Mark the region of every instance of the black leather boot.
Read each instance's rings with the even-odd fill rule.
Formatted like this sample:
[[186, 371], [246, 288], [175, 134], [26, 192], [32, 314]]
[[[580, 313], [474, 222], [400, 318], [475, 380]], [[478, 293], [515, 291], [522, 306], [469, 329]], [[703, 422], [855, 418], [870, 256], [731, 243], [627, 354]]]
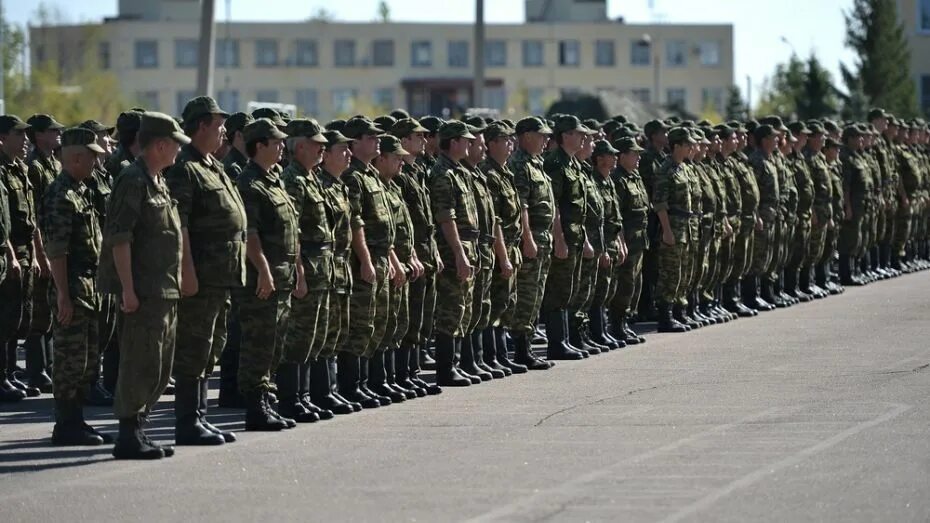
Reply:
[[760, 298], [766, 303], [778, 308], [783, 308], [787, 307], [787, 303], [774, 293], [773, 282], [768, 278], [760, 278]]
[[337, 357], [335, 354], [327, 359], [326, 362], [328, 368], [330, 393], [336, 400], [347, 404], [352, 407], [353, 411], [358, 412], [362, 410], [361, 404], [350, 401], [341, 395], [339, 391], [338, 380], [338, 372]]
[[306, 407], [300, 400], [299, 385], [300, 371], [297, 363], [280, 363], [275, 376], [275, 380], [278, 388], [278, 399], [277, 412], [280, 417], [292, 419], [299, 423], [312, 423], [320, 420], [319, 416]]
[[568, 334], [565, 323], [566, 314], [564, 310], [556, 310], [546, 314], [547, 354], [547, 359], [552, 360], [578, 360], [586, 358], [587, 354], [573, 348], [569, 345]]
[[369, 360], [369, 374], [368, 389], [376, 394], [387, 397], [394, 403], [400, 403], [406, 401], [407, 397], [404, 393], [391, 387], [387, 381], [388, 363], [389, 358], [387, 349], [383, 350], [376, 350], [374, 355]]
[[[298, 401], [308, 410], [316, 414], [320, 420], [328, 420], [334, 418], [334, 413], [327, 408], [315, 404], [312, 400], [310, 392], [311, 380], [311, 374], [310, 370], [311, 364], [309, 361], [298, 365]], [[327, 371], [326, 382], [327, 387], [329, 383]], [[323, 367], [325, 367], [325, 362], [323, 362]]]
[[84, 395], [85, 401], [84, 399], [85, 405], [90, 406], [109, 407], [113, 406], [114, 400], [113, 396], [104, 387], [102, 381], [98, 379], [93, 381], [87, 385]]
[[220, 435], [207, 429], [202, 423], [199, 415], [201, 387], [198, 379], [184, 378], [176, 378], [175, 402], [175, 441], [177, 445], [205, 446], [212, 445], [221, 445], [225, 443], [225, 439]]
[[488, 381], [493, 378], [489, 375], [482, 377], [477, 374], [478, 369], [472, 369], [472, 362], [474, 355], [470, 333], [466, 333], [464, 337], [455, 339], [455, 363], [454, 371], [471, 381], [474, 386], [484, 381]]
[[512, 370], [498, 361], [498, 351], [497, 347], [498, 339], [495, 327], [488, 327], [481, 332], [482, 340], [483, 354], [483, 360], [488, 369], [502, 373], [505, 378], [513, 374]]
[[104, 439], [96, 433], [85, 429], [81, 412], [82, 406], [80, 402], [73, 399], [71, 400], [55, 400], [55, 411], [56, 421], [52, 435], [52, 444], [59, 446], [98, 446], [104, 444]]
[[[386, 395], [381, 394], [373, 390], [370, 386], [370, 381], [372, 377], [379, 378], [378, 368], [372, 368], [372, 359], [377, 359], [376, 357], [379, 351], [376, 350], [372, 358], [360, 357], [359, 360], [359, 390], [363, 393], [377, 400], [383, 406], [387, 406], [392, 404], [392, 398]], [[381, 360], [381, 369], [380, 371], [383, 375], [383, 360]]]
[[28, 386], [38, 389], [43, 393], [48, 394], [52, 393], [52, 381], [46, 370], [50, 363], [46, 359], [45, 337], [42, 335], [30, 335], [25, 339], [24, 344], [26, 359], [26, 382]]
[[560, 313], [562, 318], [565, 341], [569, 348], [577, 352], [581, 353], [584, 358], [601, 352], [597, 347], [586, 343], [582, 340], [579, 325], [579, 321], [575, 315], [575, 311], [563, 310]]
[[703, 325], [685, 314], [686, 306], [676, 304], [672, 306], [672, 316], [677, 322], [683, 325], [689, 330], [694, 330], [701, 327]]
[[437, 333], [435, 337], [436, 343], [436, 374], [437, 384], [444, 387], [463, 387], [472, 385], [471, 380], [457, 372], [455, 364], [456, 339], [448, 335]]
[[280, 431], [288, 428], [288, 424], [272, 410], [267, 401], [264, 391], [257, 391], [246, 396], [245, 431]]
[[508, 350], [508, 332], [502, 327], [495, 327], [492, 332], [495, 338], [496, 361], [503, 367], [509, 369], [514, 374], [525, 374], [529, 369], [524, 365], [516, 362], [509, 357]]
[[348, 352], [342, 351], [338, 353], [338, 371], [337, 375], [338, 389], [338, 394], [351, 403], [357, 404], [366, 409], [377, 408], [382, 404], [376, 399], [362, 392], [359, 386], [361, 374], [361, 367], [360, 358]]
[[206, 429], [219, 435], [223, 438], [226, 443], [236, 442], [237, 438], [233, 432], [220, 429], [209, 422], [206, 416], [209, 408], [209, 382], [208, 378], [199, 378], [198, 383], [200, 389], [198, 415], [201, 423]]
[[114, 446], [113, 453], [114, 458], [120, 460], [150, 460], [161, 459], [166, 457], [163, 449], [150, 443], [148, 439], [143, 437], [142, 426], [142, 416], [138, 415], [126, 418], [119, 419], [119, 431], [117, 440]]
[[593, 340], [606, 346], [611, 350], [615, 350], [626, 347], [625, 337], [618, 338], [614, 336], [609, 327], [606, 309], [603, 307], [592, 307], [588, 312], [589, 322], [588, 331], [590, 336]]
[[691, 329], [687, 325], [680, 322], [674, 318], [672, 308], [668, 303], [662, 302], [656, 302], [657, 317], [657, 331], [661, 333], [680, 333], [687, 332]]
[[392, 351], [393, 355], [392, 381], [389, 381], [392, 385], [412, 392], [415, 397], [425, 397], [427, 394], [426, 389], [416, 384], [410, 379], [411, 367], [410, 357], [411, 353], [411, 346], [404, 344]]
[[355, 409], [348, 403], [337, 398], [332, 392], [329, 360], [320, 358], [301, 366], [301, 389], [307, 392], [306, 402], [302, 395], [302, 402], [314, 405], [335, 415], [343, 415], [355, 413]]
[[[484, 373], [491, 375], [492, 379], [500, 379], [506, 376], [504, 372], [499, 370], [490, 368], [485, 361], [484, 351], [484, 330], [475, 330], [470, 334], [474, 361], [475, 366]], [[490, 349], [493, 351], [493, 344]]]
[[543, 360], [537, 357], [533, 351], [529, 336], [523, 333], [518, 333], [513, 335], [514, 349], [514, 363], [524, 366], [529, 370], [547, 370], [553, 366], [553, 362]]
[[420, 377], [420, 353], [426, 350], [424, 345], [420, 344], [416, 344], [409, 347], [411, 351], [410, 355], [409, 378], [412, 383], [418, 386], [426, 391], [427, 395], [437, 395], [442, 393], [442, 388], [437, 384], [431, 384], [427, 382]]

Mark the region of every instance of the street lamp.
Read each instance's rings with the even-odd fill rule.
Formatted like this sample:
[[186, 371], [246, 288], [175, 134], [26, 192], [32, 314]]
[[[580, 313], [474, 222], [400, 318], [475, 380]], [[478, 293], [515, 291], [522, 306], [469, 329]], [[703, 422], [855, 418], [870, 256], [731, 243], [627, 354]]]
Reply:
[[660, 90], [660, 55], [658, 47], [658, 39], [654, 39], [650, 34], [647, 33], [642, 35], [639, 42], [644, 45], [649, 45], [651, 54], [652, 54], [653, 74], [653, 79], [654, 105], [659, 106], [661, 101]]

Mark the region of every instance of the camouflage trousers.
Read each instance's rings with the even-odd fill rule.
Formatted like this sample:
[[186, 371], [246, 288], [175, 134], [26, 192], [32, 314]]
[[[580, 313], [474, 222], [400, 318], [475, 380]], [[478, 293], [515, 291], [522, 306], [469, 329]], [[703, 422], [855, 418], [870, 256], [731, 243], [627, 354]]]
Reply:
[[885, 241], [885, 237], [887, 222], [887, 216], [884, 208], [879, 208], [874, 214], [874, 223], [873, 244], [883, 243]]
[[[321, 347], [321, 351], [317, 358], [327, 359], [333, 357], [342, 347], [344, 339], [349, 329], [350, 319], [351, 299], [350, 294], [338, 292], [331, 290], [329, 293], [329, 305], [326, 337], [324, 342]], [[313, 354], [311, 354], [311, 361], [313, 358]]]
[[230, 306], [230, 290], [225, 288], [211, 287], [201, 287], [195, 295], [179, 299], [177, 311], [176, 346], [174, 357], [174, 377], [192, 380], [209, 377], [221, 355], [227, 339], [227, 317]]
[[903, 257], [906, 253], [906, 245], [911, 236], [913, 222], [914, 218], [910, 207], [899, 207], [895, 219], [895, 225], [893, 245], [893, 252], [898, 256]]
[[612, 264], [608, 267], [603, 267], [598, 262], [598, 270], [593, 289], [589, 308], [596, 308], [605, 307], [612, 299], [616, 292], [617, 283], [616, 279], [617, 265], [617, 253], [609, 253]]
[[734, 253], [736, 240], [740, 227], [740, 222], [739, 218], [730, 218], [730, 222], [732, 232], [729, 236], [720, 238], [720, 243], [717, 255], [717, 267], [711, 285], [715, 287], [723, 284], [730, 279], [734, 271]]
[[408, 314], [409, 322], [403, 343], [411, 345], [421, 345], [430, 339], [432, 335], [435, 309], [436, 305], [436, 273], [430, 269], [424, 275], [408, 285]]
[[9, 275], [0, 284], [0, 337], [0, 342], [24, 338], [29, 334], [33, 310], [33, 302], [36, 273], [31, 269], [32, 263], [32, 257], [31, 250], [25, 250], [17, 249], [17, 258], [22, 270], [18, 279], [14, 278]]
[[398, 288], [393, 283], [389, 286], [390, 304], [390, 311], [387, 326], [380, 347], [387, 349], [394, 349], [399, 348], [406, 335], [410, 325], [409, 310], [409, 283], [406, 282]]
[[802, 219], [798, 223], [795, 228], [793, 241], [791, 243], [791, 250], [788, 262], [788, 267], [796, 268], [800, 266], [808, 259], [810, 246], [812, 227], [809, 219]]
[[821, 262], [832, 260], [837, 251], [838, 239], [840, 232], [839, 225], [835, 225], [834, 227], [827, 230], [825, 236], [823, 251], [819, 262]]
[[490, 292], [490, 300], [491, 306], [488, 325], [496, 327], [506, 326], [510, 324], [512, 320], [517, 297], [516, 280], [522, 265], [521, 254], [518, 247], [514, 246], [508, 248], [508, 257], [515, 270], [510, 278], [505, 278], [498, 269], [493, 270]]
[[875, 243], [877, 224], [876, 214], [871, 211], [866, 213], [864, 221], [863, 219], [860, 240], [860, 244], [857, 256], [863, 256]]
[[98, 294], [99, 309], [98, 314], [98, 342], [100, 354], [105, 356], [105, 352], [112, 342], [114, 344], [114, 338], [117, 331], [116, 320], [119, 312], [116, 297], [109, 294]]
[[51, 277], [46, 277], [36, 276], [34, 282], [32, 310], [32, 315], [29, 327], [29, 335], [44, 335], [48, 333], [52, 327], [52, 312], [49, 300], [49, 291], [52, 286]]
[[657, 303], [663, 303], [669, 305], [676, 303], [680, 295], [684, 294], [684, 272], [690, 269], [690, 250], [689, 243], [683, 242], [676, 242], [673, 246], [660, 241], [657, 250], [657, 264], [658, 276], [655, 291], [655, 298]]
[[775, 232], [779, 225], [777, 221], [775, 222], [764, 222], [762, 230], [755, 230], [753, 237], [752, 245], [751, 264], [748, 272], [757, 276], [761, 276], [767, 273], [772, 263], [773, 253], [773, 244], [775, 237]]
[[716, 288], [718, 284], [718, 276], [725, 268], [725, 262], [721, 256], [721, 252], [723, 243], [722, 230], [715, 230], [711, 238], [708, 242], [704, 263], [701, 269], [701, 278], [695, 290], [698, 294], [698, 298], [704, 300], [713, 300], [715, 296]]
[[472, 297], [472, 309], [471, 318], [466, 328], [466, 333], [472, 332], [478, 330], [482, 330], [488, 326], [490, 322], [491, 306], [491, 289], [494, 270], [490, 267], [486, 267], [483, 265], [475, 271], [474, 285]]
[[780, 273], [787, 263], [790, 247], [792, 243], [795, 225], [793, 222], [789, 222], [783, 221], [775, 232], [775, 237], [773, 240], [773, 252], [772, 261], [767, 271], [767, 277], [772, 281], [777, 281]]
[[811, 231], [808, 243], [807, 256], [803, 263], [806, 265], [813, 265], [819, 262], [822, 257], [825, 250], [828, 228], [826, 223], [811, 227]]
[[884, 231], [880, 236], [880, 242], [885, 245], [893, 245], [897, 223], [896, 217], [897, 213], [897, 204], [893, 208], [887, 209], [883, 212], [884, 218]]
[[700, 240], [697, 244], [698, 248], [694, 260], [694, 267], [689, 286], [689, 298], [692, 293], [700, 293], [708, 283], [711, 275], [711, 256], [715, 254], [713, 251], [716, 239], [714, 228], [703, 228]]
[[[475, 274], [464, 280], [460, 280], [454, 263], [447, 263], [444, 270], [437, 275], [436, 284], [437, 299], [435, 313], [435, 333], [457, 338], [465, 336], [472, 317], [473, 297], [475, 282]], [[477, 266], [477, 259], [474, 242], [463, 242], [463, 247], [473, 266]]]
[[139, 308], [131, 314], [120, 313], [119, 345], [121, 349], [114, 405], [114, 413], [119, 420], [150, 412], [167, 386], [171, 376], [176, 338], [178, 299], [140, 298]]
[[523, 258], [521, 266], [516, 270], [515, 279], [515, 302], [508, 321], [501, 323], [513, 333], [530, 334], [535, 328], [536, 322], [539, 316], [552, 259], [550, 246], [539, 248], [535, 258]]
[[389, 262], [387, 256], [376, 256], [372, 255], [372, 262], [375, 268], [375, 280], [373, 284], [366, 283], [361, 277], [357, 260], [353, 264], [353, 282], [351, 298], [349, 329], [346, 334], [343, 349], [351, 354], [362, 357], [371, 357], [378, 348], [379, 344], [384, 337], [390, 311], [390, 302], [388, 272]]
[[316, 358], [322, 350], [327, 334], [329, 315], [329, 290], [310, 290], [303, 298], [291, 297], [291, 310], [285, 331], [282, 363], [301, 364]]
[[631, 249], [628, 253], [627, 257], [623, 264], [615, 267], [614, 272], [615, 290], [609, 302], [610, 317], [614, 318], [634, 312], [637, 308], [643, 283], [643, 268], [645, 253], [644, 249]]
[[99, 363], [100, 350], [98, 342], [98, 333], [97, 310], [74, 304], [71, 322], [66, 327], [58, 321], [57, 300], [53, 301], [46, 297], [46, 302], [53, 303], [49, 314], [54, 314], [52, 329], [54, 344], [54, 355], [52, 373], [54, 396], [56, 400], [71, 400], [82, 397], [87, 386], [95, 380]]
[[840, 254], [854, 257], [859, 255], [862, 242], [862, 233], [865, 226], [863, 216], [855, 214], [851, 220], [847, 220], [842, 222], [839, 235], [837, 248]]
[[700, 234], [692, 234], [693, 241], [687, 242], [682, 266], [681, 279], [676, 298], [672, 303], [682, 306], [688, 306], [688, 297], [694, 284], [694, 278], [698, 268], [697, 266], [701, 259], [699, 255], [702, 251], [700, 243]]
[[241, 331], [241, 338], [237, 379], [240, 392], [245, 396], [266, 392], [270, 385], [272, 373], [280, 363], [283, 355], [284, 340], [290, 313], [291, 290], [275, 290], [265, 301], [255, 296], [254, 289], [247, 288], [237, 290]]
[[580, 282], [582, 266], [581, 262], [582, 256], [580, 247], [569, 247], [567, 257], [563, 259], [552, 256], [547, 283], [543, 297], [541, 310], [543, 314], [568, 308], [574, 295], [578, 290]]
[[567, 307], [570, 310], [569, 315], [570, 321], [581, 328], [587, 325], [589, 320], [588, 315], [596, 288], [598, 275], [600, 271], [598, 265], [598, 254], [590, 258], [579, 257], [578, 265], [579, 265], [577, 282]]

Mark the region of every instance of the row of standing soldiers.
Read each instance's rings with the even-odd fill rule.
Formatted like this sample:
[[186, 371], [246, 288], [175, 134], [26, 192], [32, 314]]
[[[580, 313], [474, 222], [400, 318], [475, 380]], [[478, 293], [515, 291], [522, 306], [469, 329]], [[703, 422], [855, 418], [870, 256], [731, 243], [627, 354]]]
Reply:
[[[270, 109], [228, 115], [208, 96], [189, 101], [180, 119], [136, 108], [120, 115], [115, 129], [91, 120], [69, 130], [47, 115], [0, 117], [2, 180], [0, 242], [7, 252], [0, 270], [3, 313], [0, 340], [6, 348], [2, 400], [53, 390], [57, 412], [52, 441], [61, 445], [97, 445], [114, 440], [84, 422], [83, 406], [93, 396], [112, 392], [120, 428], [113, 454], [118, 458], [153, 459], [174, 455], [173, 447], [154, 443], [143, 431], [149, 412], [172, 380], [175, 387], [175, 442], [180, 445], [221, 445], [237, 437], [207, 421], [208, 377], [220, 363], [220, 406], [246, 408], [246, 430], [277, 430], [441, 392], [443, 386], [467, 386], [646, 341], [629, 324], [655, 319], [661, 332], [679, 332], [841, 292], [841, 288], [926, 267], [928, 256], [928, 132], [923, 121], [904, 122], [876, 108], [866, 124], [819, 121], [784, 123], [776, 116], [748, 122], [650, 121], [643, 130], [619, 117], [603, 123], [567, 115], [519, 120], [412, 118], [401, 110], [370, 120], [362, 116], [321, 126], [312, 119], [288, 119]], [[26, 370], [16, 371], [16, 348], [25, 337]], [[420, 379], [421, 368], [435, 366], [435, 384]], [[533, 341], [546, 343], [546, 359], [533, 352]], [[111, 152], [114, 131], [120, 144]]]

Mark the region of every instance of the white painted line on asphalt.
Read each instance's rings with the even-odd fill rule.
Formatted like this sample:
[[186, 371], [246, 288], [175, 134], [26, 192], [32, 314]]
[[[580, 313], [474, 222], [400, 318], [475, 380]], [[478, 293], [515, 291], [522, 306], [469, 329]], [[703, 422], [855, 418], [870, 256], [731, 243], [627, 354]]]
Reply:
[[877, 417], [854, 426], [827, 439], [815, 445], [806, 448], [784, 459], [773, 464], [768, 464], [730, 483], [680, 510], [660, 522], [665, 523], [671, 523], [680, 521], [705, 509], [737, 490], [752, 485], [767, 476], [777, 471], [796, 464], [813, 455], [833, 447], [847, 439], [875, 426], [886, 422], [909, 410], [913, 406], [902, 404], [892, 404], [892, 409]]

